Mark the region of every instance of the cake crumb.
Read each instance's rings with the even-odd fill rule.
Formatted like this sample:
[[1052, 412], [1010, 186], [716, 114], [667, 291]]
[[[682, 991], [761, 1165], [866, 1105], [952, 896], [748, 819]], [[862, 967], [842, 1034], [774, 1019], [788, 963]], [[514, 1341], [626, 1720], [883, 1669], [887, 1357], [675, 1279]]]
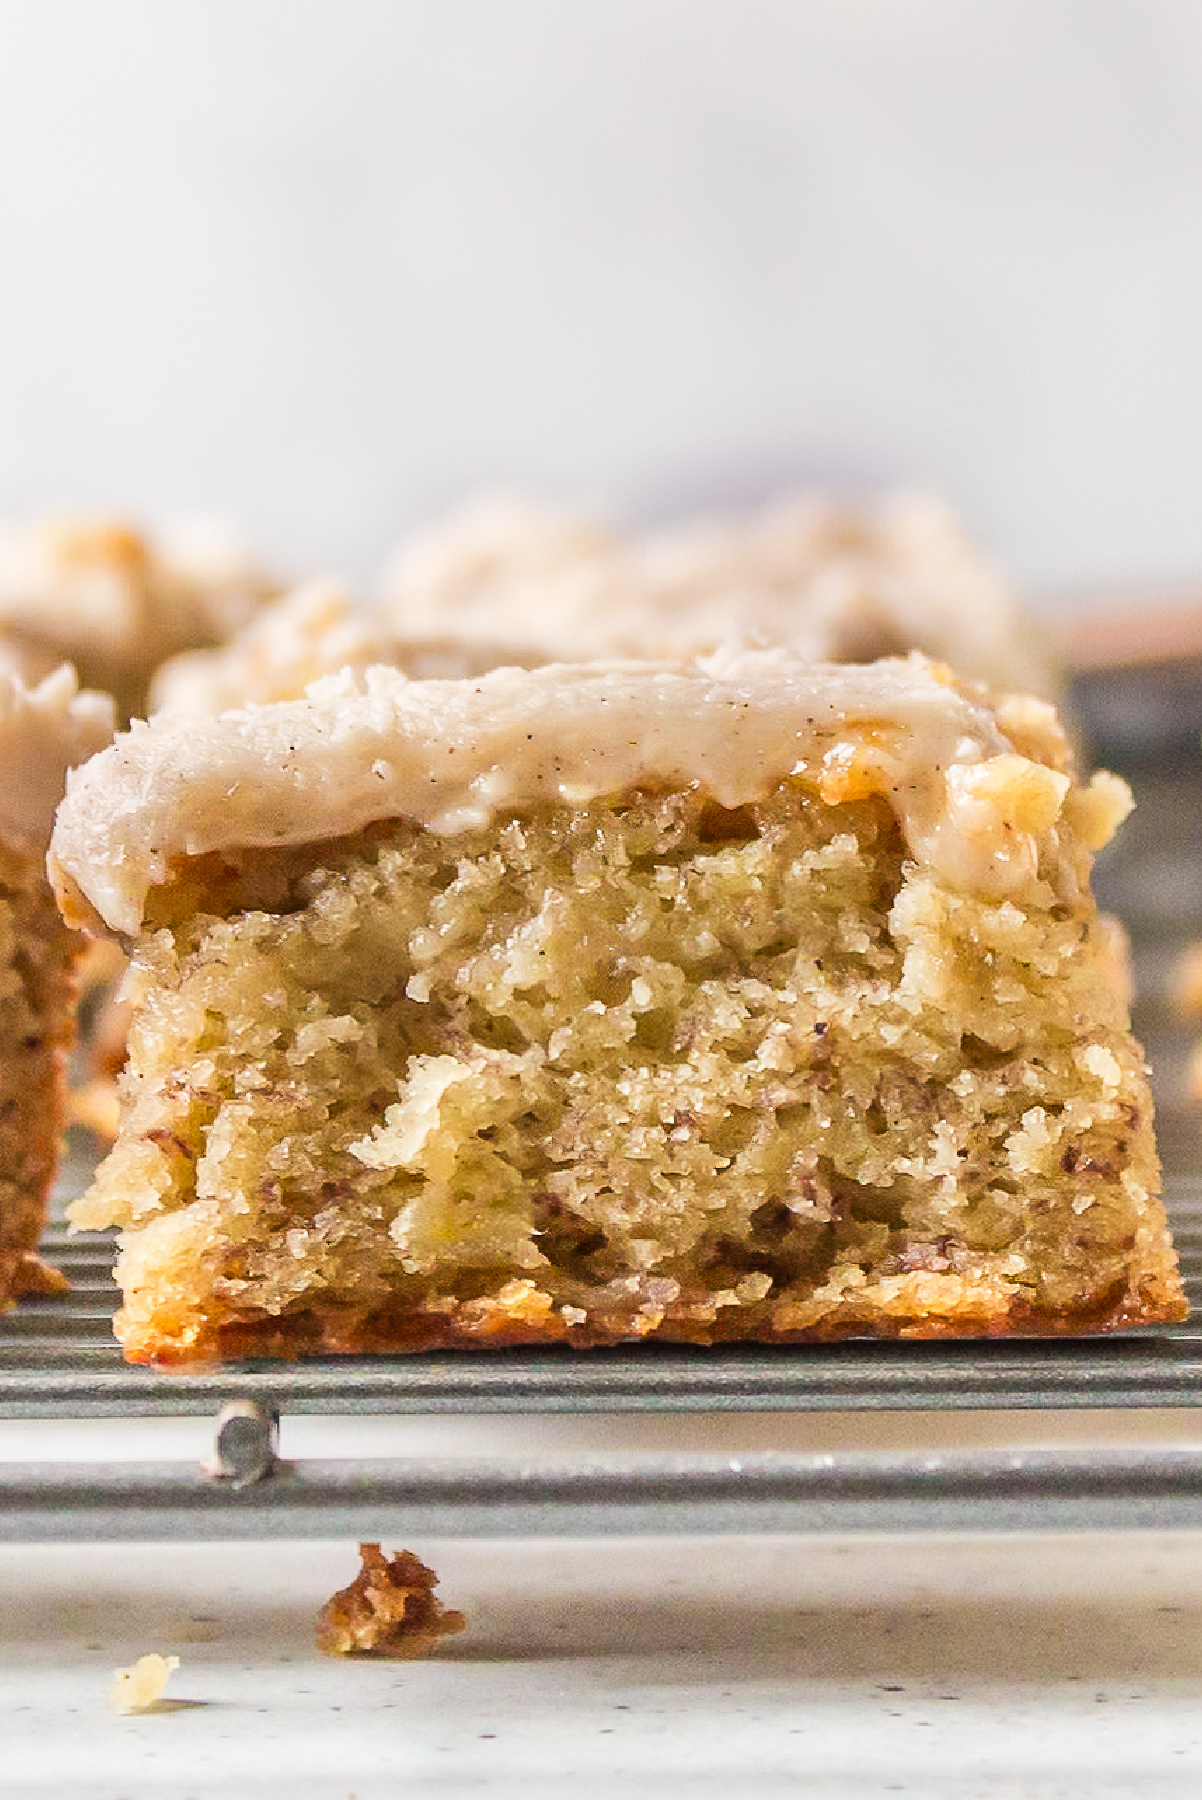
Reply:
[[462, 1613], [444, 1608], [435, 1595], [437, 1575], [410, 1552], [401, 1550], [388, 1559], [377, 1542], [359, 1544], [362, 1567], [354, 1581], [331, 1598], [319, 1611], [316, 1628], [317, 1647], [328, 1656], [374, 1656], [382, 1658], [417, 1658], [430, 1653], [441, 1637], [462, 1631], [468, 1622]]
[[171, 1675], [179, 1666], [180, 1660], [176, 1655], [164, 1655], [152, 1652], [139, 1657], [130, 1667], [114, 1670], [114, 1684], [108, 1689], [108, 1706], [113, 1713], [124, 1716], [148, 1712], [155, 1709], [162, 1696]]

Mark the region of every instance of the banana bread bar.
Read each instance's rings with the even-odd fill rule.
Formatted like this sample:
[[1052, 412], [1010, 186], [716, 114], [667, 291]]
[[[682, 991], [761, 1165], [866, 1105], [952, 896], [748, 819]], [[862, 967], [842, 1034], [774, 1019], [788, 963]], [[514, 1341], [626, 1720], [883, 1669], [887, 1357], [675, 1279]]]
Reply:
[[1090, 861], [1130, 804], [1124, 784], [1103, 774], [1077, 786], [1052, 707], [1031, 699], [994, 705], [920, 658], [824, 668], [778, 649], [681, 664], [591, 664], [423, 683], [382, 668], [317, 684], [306, 698], [200, 720], [159, 715], [73, 776], [52, 843], [51, 868], [68, 917], [102, 921], [135, 941], [130, 1049], [119, 1138], [73, 1220], [122, 1227], [120, 1338], [132, 1360], [564, 1341], [581, 1347], [647, 1336], [693, 1341], [1089, 1331], [1182, 1316], [1184, 1302], [1158, 1190], [1149, 1087], [1089, 888]]
[[0, 674], [0, 1311], [22, 1292], [66, 1285], [40, 1263], [36, 1251], [57, 1166], [64, 1121], [65, 1063], [74, 1032], [75, 967], [86, 940], [61, 920], [46, 874], [45, 859], [55, 808], [63, 792], [67, 768], [88, 758], [113, 738], [112, 704], [106, 696], [78, 693], [73, 673], [65, 667], [30, 690], [15, 674]]

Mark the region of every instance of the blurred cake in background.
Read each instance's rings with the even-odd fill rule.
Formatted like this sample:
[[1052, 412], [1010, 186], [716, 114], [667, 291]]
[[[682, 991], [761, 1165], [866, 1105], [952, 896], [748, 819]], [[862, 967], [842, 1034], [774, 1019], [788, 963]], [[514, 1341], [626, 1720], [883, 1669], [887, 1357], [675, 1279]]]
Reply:
[[377, 663], [392, 666], [415, 678], [467, 676], [506, 664], [546, 661], [524, 645], [438, 635], [419, 638], [400, 637], [388, 619], [365, 607], [342, 581], [326, 577], [303, 582], [261, 611], [241, 632], [220, 649], [187, 651], [163, 663], [150, 684], [149, 709], [213, 715], [245, 705], [298, 698], [312, 682], [344, 668], [362, 670]]
[[26, 523], [0, 523], [0, 665], [35, 681], [64, 660], [74, 664], [83, 686], [112, 693], [122, 720], [145, 713], [149, 679], [160, 662], [187, 647], [219, 644], [246, 625], [263, 604], [279, 592], [281, 586], [226, 536], [211, 530], [149, 536], [122, 519], [61, 515]]
[[588, 512], [550, 507], [513, 496], [487, 497], [414, 535], [389, 559], [375, 603], [359, 607], [336, 583], [309, 584], [265, 609], [223, 649], [186, 655], [164, 665], [152, 688], [152, 706], [202, 713], [293, 697], [324, 673], [382, 663], [417, 677], [456, 678], [492, 668], [619, 657], [687, 660], [726, 645], [785, 646], [812, 661], [863, 662], [916, 649], [997, 690], [1054, 696], [1060, 688], [1052, 642], [1027, 618], [1006, 582], [977, 552], [945, 504], [927, 495], [901, 494], [858, 504], [804, 494], [744, 515], [642, 533], [623, 533]]
[[479, 503], [403, 545], [385, 571], [383, 610], [400, 636], [419, 640], [440, 629], [467, 643], [482, 638], [522, 644], [548, 661], [588, 655], [692, 658], [730, 642], [786, 646], [813, 661], [864, 662], [917, 649], [994, 688], [1047, 695], [1058, 689], [1054, 658], [1001, 577], [980, 555], [943, 501], [925, 494], [898, 493], [874, 502], [848, 502], [804, 492], [740, 516], [705, 518], [641, 534], [623, 535], [588, 520], [501, 498]]
[[[50, 761], [52, 797], [47, 800], [40, 775], [33, 790], [46, 799], [44, 829], [17, 896], [0, 883], [0, 907], [16, 908], [30, 933], [43, 933], [45, 953], [39, 1001], [9, 996], [10, 1007], [44, 1006], [53, 1022], [38, 1031], [28, 1098], [14, 1101], [25, 1151], [7, 1145], [0, 1120], [0, 1264], [8, 1253], [13, 1230], [20, 1245], [36, 1243], [44, 1196], [43, 1171], [54, 1168], [52, 1145], [64, 1123], [57, 1093], [57, 1061], [75, 1028], [67, 993], [79, 979], [87, 1000], [81, 1014], [82, 1047], [68, 1104], [70, 1122], [85, 1124], [104, 1139], [115, 1116], [112, 1074], [123, 1059], [124, 1011], [115, 993], [125, 960], [115, 945], [95, 946], [76, 969], [83, 941], [59, 926], [41, 866], [69, 749], [55, 747], [60, 721], [66, 747], [83, 742], [65, 695], [69, 674], [51, 675], [68, 662], [89, 694], [77, 704], [92, 731], [103, 704], [108, 725], [92, 750], [111, 737], [113, 708], [120, 723], [146, 713], [149, 678], [160, 661], [187, 646], [219, 644], [245, 625], [281, 586], [226, 534], [211, 528], [148, 535], [121, 518], [60, 513], [25, 522], [0, 522], [0, 706], [6, 708], [0, 730], [20, 741], [23, 762], [0, 771], [24, 787], [34, 779], [27, 749], [35, 723]], [[28, 1204], [16, 1210], [12, 1193], [5, 1199], [6, 1170], [27, 1153], [30, 1184]]]

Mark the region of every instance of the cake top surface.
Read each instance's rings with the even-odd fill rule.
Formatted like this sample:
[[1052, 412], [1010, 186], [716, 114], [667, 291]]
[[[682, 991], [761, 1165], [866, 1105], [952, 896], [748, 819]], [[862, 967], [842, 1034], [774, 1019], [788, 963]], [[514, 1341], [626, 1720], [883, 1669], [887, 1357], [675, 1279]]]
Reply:
[[1052, 785], [1050, 824], [1070, 784], [1067, 776], [1019, 756], [993, 710], [922, 657], [863, 665], [814, 665], [785, 650], [721, 654], [697, 663], [600, 663], [497, 670], [473, 680], [413, 681], [386, 667], [322, 679], [301, 700], [246, 708], [209, 721], [165, 713], [135, 726], [70, 779], [51, 845], [51, 873], [70, 912], [130, 934], [139, 927], [149, 889], [170, 883], [178, 861], [210, 852], [310, 844], [353, 833], [375, 821], [402, 817], [449, 835], [539, 803], [577, 803], [647, 784], [698, 784], [731, 808], [758, 799], [790, 774], [805, 775], [835, 799], [876, 791], [887, 795], [916, 858], [937, 863], [951, 880], [1004, 892], [1031, 873], [994, 772], [1021, 763], [1040, 792]]
[[13, 847], [44, 854], [69, 769], [87, 760], [110, 743], [114, 733], [113, 703], [107, 694], [80, 691], [73, 671], [65, 665], [31, 688], [16, 672], [0, 671], [0, 840]]

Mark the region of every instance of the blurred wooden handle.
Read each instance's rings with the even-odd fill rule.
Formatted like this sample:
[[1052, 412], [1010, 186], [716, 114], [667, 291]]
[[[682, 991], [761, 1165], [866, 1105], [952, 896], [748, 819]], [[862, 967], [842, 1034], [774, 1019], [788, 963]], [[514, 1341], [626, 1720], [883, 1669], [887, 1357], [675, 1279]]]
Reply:
[[1169, 593], [1152, 591], [1100, 597], [1096, 609], [1057, 621], [1057, 631], [1065, 661], [1071, 673], [1202, 660], [1202, 589], [1196, 588]]

